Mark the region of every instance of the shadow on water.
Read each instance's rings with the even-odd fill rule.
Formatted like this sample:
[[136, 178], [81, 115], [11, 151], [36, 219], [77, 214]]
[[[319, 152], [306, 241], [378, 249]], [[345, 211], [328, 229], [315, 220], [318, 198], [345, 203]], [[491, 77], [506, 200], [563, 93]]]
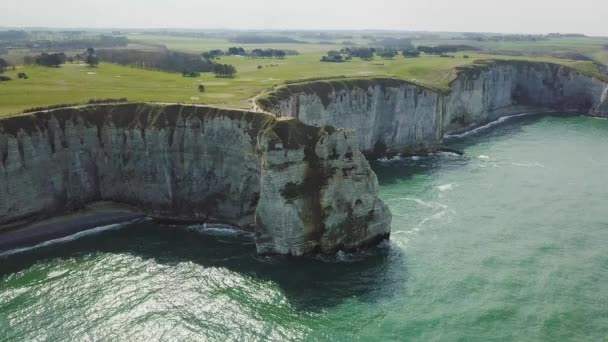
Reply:
[[340, 304], [343, 300], [355, 297], [360, 301], [372, 302], [379, 299], [386, 299], [403, 290], [406, 283], [405, 261], [402, 251], [389, 243], [357, 255], [340, 255], [330, 258], [290, 258], [278, 256], [262, 257], [256, 254], [255, 245], [251, 236], [235, 234], [209, 234], [196, 229], [159, 225], [149, 222], [143, 222], [118, 230], [87, 236], [74, 241], [51, 245], [8, 256], [0, 257], [0, 277], [24, 270], [43, 260], [78, 258], [97, 253], [128, 254], [168, 265], [175, 265], [185, 262], [191, 262], [206, 268], [213, 267], [224, 268], [252, 278], [277, 284], [292, 305], [299, 310], [318, 311]]

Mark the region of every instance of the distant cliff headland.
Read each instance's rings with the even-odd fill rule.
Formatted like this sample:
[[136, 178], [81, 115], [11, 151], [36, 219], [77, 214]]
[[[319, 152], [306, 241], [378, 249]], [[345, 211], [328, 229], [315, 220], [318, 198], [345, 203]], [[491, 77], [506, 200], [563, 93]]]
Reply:
[[449, 89], [427, 87], [410, 81], [386, 78], [364, 79], [353, 79], [349, 78], [299, 83], [279, 87], [259, 98], [257, 104], [261, 109], [279, 116], [290, 116], [312, 125], [328, 125], [355, 129], [358, 133], [360, 149], [368, 154], [379, 156], [388, 153], [424, 151], [440, 145], [443, 137], [447, 134], [465, 131], [505, 116], [527, 112], [569, 112], [608, 117], [608, 78], [595, 74], [590, 74], [561, 65], [550, 63], [521, 61], [486, 60], [455, 69], [456, 76], [449, 84]]

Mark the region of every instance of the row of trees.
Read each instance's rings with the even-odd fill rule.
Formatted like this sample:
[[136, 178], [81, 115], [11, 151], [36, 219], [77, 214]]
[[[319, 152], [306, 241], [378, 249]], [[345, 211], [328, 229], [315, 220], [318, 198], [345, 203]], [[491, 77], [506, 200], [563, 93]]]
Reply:
[[369, 60], [373, 59], [375, 52], [376, 54], [376, 49], [374, 48], [345, 48], [340, 51], [341, 54], [344, 54], [350, 57], [356, 57], [360, 58], [364, 60]]
[[199, 77], [201, 72], [214, 72], [217, 77], [223, 77], [232, 78], [238, 73], [234, 66], [226, 64], [218, 64], [212, 60], [225, 53], [220, 50], [212, 50], [202, 55], [173, 51], [166, 49], [151, 51], [143, 50], [121, 49], [103, 49], [96, 52], [104, 61], [145, 69], [158, 70], [169, 72], [176, 72], [180, 73], [185, 77]]
[[209, 60], [218, 59], [216, 58], [220, 57], [224, 55], [224, 53], [223, 51], [219, 49], [215, 49], [207, 52], [203, 52], [201, 55], [204, 59]]
[[287, 55], [287, 51], [283, 50], [271, 49], [255, 49], [250, 52], [250, 57], [255, 58], [279, 58], [281, 59], [286, 57]]
[[96, 52], [102, 60], [109, 62], [127, 66], [150, 70], [158, 70], [168, 72], [176, 72], [181, 73], [186, 72], [187, 74], [205, 72], [212, 72], [214, 69], [214, 63], [210, 60], [201, 58], [201, 56], [197, 54], [173, 51], [167, 49], [153, 50], [115, 49], [101, 49]]
[[415, 48], [399, 50], [392, 48], [345, 48], [339, 51], [329, 51], [326, 56], [321, 57], [321, 62], [345, 62], [351, 60], [354, 56], [366, 60], [372, 60], [376, 55], [385, 59], [393, 59], [401, 53], [402, 56], [408, 58], [415, 58], [420, 56], [422, 52], [432, 55], [438, 55], [444, 57], [451, 57], [445, 54], [461, 51], [475, 50], [475, 48], [465, 45], [441, 45], [439, 46], [419, 46]]
[[54, 53], [50, 54], [46, 53], [42, 53], [41, 55], [37, 56], [34, 60], [36, 64], [47, 67], [51, 67], [56, 68], [63, 64], [65, 64], [67, 60], [67, 55], [64, 53]]
[[398, 55], [399, 53], [396, 51], [398, 50], [390, 49], [385, 49], [379, 52], [379, 56], [385, 59], [392, 59]]
[[437, 55], [441, 55], [446, 53], [455, 52], [462, 50], [457, 46], [444, 45], [442, 46], [418, 46], [417, 49], [418, 51], [423, 52], [427, 54]]
[[[372, 60], [376, 54], [377, 55], [385, 59], [392, 59], [399, 55], [399, 53], [396, 49], [388, 48], [379, 49], [371, 48], [346, 48], [339, 51], [329, 51], [325, 57], [324, 55], [321, 59], [322, 62], [346, 62], [352, 60], [353, 57], [357, 57], [366, 60]], [[406, 52], [404, 50], [402, 55], [406, 56]]]
[[420, 56], [421, 52], [417, 50], [404, 50], [402, 53], [403, 56], [407, 58], [416, 58]]
[[243, 56], [247, 55], [247, 53], [244, 48], [240, 47], [230, 47], [227, 52], [227, 55], [238, 55]]
[[292, 50], [266, 49], [254, 49], [248, 52], [242, 47], [230, 47], [228, 50], [224, 51], [217, 49], [201, 53], [202, 57], [207, 60], [213, 60], [218, 58], [222, 56], [248, 56], [252, 58], [284, 58], [289, 55], [297, 55], [299, 52]]
[[14, 66], [10, 65], [7, 61], [1, 58], [0, 59], [0, 82], [10, 81], [12, 80], [10, 77], [2, 75], [4, 72], [10, 69], [13, 69], [14, 71]]
[[89, 48], [82, 54], [78, 54], [74, 56], [68, 56], [64, 53], [43, 53], [37, 56], [26, 56], [23, 58], [24, 64], [29, 65], [36, 64], [47, 67], [51, 67], [56, 68], [65, 63], [68, 62], [72, 63], [76, 61], [86, 62], [90, 67], [94, 67], [98, 65], [100, 61], [95, 49]]

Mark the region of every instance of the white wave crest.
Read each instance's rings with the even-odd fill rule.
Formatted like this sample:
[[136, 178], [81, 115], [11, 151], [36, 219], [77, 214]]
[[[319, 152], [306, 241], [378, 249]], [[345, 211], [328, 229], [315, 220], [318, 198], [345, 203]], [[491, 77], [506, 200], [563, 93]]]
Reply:
[[500, 117], [500, 118], [485, 125], [478, 127], [466, 132], [459, 134], [445, 135], [444, 139], [462, 138], [466, 137], [470, 135], [474, 134], [492, 127], [505, 122], [506, 121], [515, 118], [527, 116], [532, 115], [538, 115], [538, 112], [528, 112], [524, 113]]
[[255, 233], [241, 230], [235, 227], [229, 225], [219, 224], [201, 224], [199, 225], [192, 225], [187, 227], [187, 229], [195, 231], [202, 234], [214, 236], [226, 236], [239, 237], [244, 236], [249, 237], [253, 237]]
[[451, 190], [454, 188], [453, 184], [447, 184], [438, 186], [436, 187], [442, 192], [446, 191]]
[[74, 234], [59, 238], [46, 241], [41, 243], [34, 246], [19, 248], [7, 251], [0, 253], [0, 257], [8, 256], [25, 252], [44, 247], [52, 245], [57, 244], [65, 243], [80, 239], [86, 236], [93, 235], [108, 231], [117, 230], [125, 227], [131, 224], [142, 220], [140, 219], [136, 219], [131, 221], [103, 226], [98, 227], [78, 232]]
[[440, 203], [427, 201], [424, 201], [420, 199], [415, 198], [411, 198], [407, 197], [409, 198], [400, 198], [400, 200], [404, 200], [414, 202], [422, 206], [434, 209], [440, 208], [441, 209], [445, 209], [449, 208], [445, 205]]
[[537, 167], [544, 168], [546, 167], [542, 164], [538, 162], [534, 162], [536, 163], [513, 163], [511, 164], [515, 166], [526, 167]]
[[426, 223], [432, 220], [437, 220], [441, 218], [447, 214], [447, 211], [441, 211], [425, 218], [418, 223], [414, 228], [409, 231], [405, 232], [408, 233], [416, 233], [422, 230], [422, 229]]

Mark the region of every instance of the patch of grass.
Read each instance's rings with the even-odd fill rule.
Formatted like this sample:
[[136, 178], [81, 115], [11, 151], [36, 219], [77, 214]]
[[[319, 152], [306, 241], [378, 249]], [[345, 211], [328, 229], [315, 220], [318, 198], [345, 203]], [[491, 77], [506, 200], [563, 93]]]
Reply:
[[[127, 98], [131, 101], [153, 101], [196, 103], [206, 103], [212, 96], [232, 91], [228, 87], [224, 86], [209, 87], [208, 93], [202, 94], [198, 92], [198, 83], [204, 83], [204, 79], [194, 78], [185, 78], [177, 74], [142, 70], [110, 64], [103, 63], [97, 68], [89, 68], [83, 65], [71, 64], [64, 65], [60, 68], [48, 68], [36, 66], [21, 67], [14, 71], [7, 72], [6, 75], [15, 76], [13, 81], [0, 84], [0, 115], [20, 112], [28, 108], [49, 106], [66, 103], [85, 103], [92, 99]], [[25, 80], [16, 79], [17, 72], [26, 72], [29, 78]], [[206, 75], [206, 80], [215, 79], [210, 75]]]

